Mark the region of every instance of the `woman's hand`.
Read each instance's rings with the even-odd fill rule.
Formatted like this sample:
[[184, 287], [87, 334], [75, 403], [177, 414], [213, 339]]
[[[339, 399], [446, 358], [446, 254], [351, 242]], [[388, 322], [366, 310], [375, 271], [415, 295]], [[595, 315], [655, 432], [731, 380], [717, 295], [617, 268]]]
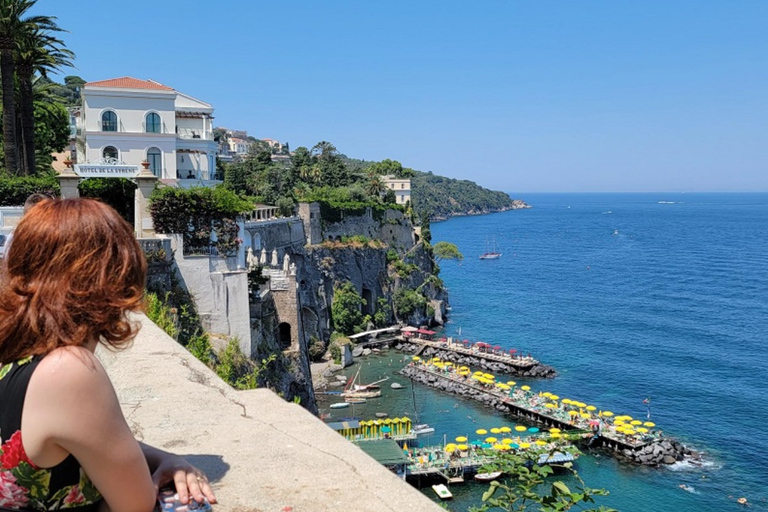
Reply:
[[157, 490], [173, 482], [181, 503], [187, 504], [191, 498], [198, 502], [202, 502], [206, 497], [210, 503], [216, 503], [216, 497], [211, 489], [206, 475], [200, 470], [190, 464], [182, 457], [166, 452], [152, 473], [152, 480]]
[[190, 496], [198, 502], [202, 502], [204, 497], [211, 503], [216, 503], [217, 501], [206, 476], [201, 470], [193, 466], [182, 457], [159, 449], [141, 442], [139, 444], [144, 454], [152, 474], [152, 480], [157, 491], [168, 484], [173, 483], [180, 500], [184, 504], [188, 503]]

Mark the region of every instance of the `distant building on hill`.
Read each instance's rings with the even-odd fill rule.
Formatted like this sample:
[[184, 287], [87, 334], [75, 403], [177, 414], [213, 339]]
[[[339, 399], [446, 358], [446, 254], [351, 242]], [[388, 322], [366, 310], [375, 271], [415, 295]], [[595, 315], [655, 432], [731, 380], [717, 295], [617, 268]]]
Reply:
[[403, 205], [411, 200], [411, 180], [408, 178], [398, 178], [392, 175], [385, 175], [381, 177], [386, 187], [395, 193], [396, 201], [397, 204]]
[[211, 185], [219, 182], [215, 163], [218, 146], [214, 140], [212, 123], [214, 108], [209, 104], [157, 82], [129, 77], [112, 79], [86, 83], [82, 90], [83, 105], [78, 112], [71, 111], [76, 124], [77, 147], [74, 153], [78, 164], [124, 164], [130, 166], [139, 166], [146, 161], [150, 170], [161, 179], [179, 180], [182, 185]]
[[238, 157], [242, 157], [248, 154], [250, 149], [251, 144], [247, 139], [230, 136], [227, 140], [228, 140], [229, 150], [230, 154]]

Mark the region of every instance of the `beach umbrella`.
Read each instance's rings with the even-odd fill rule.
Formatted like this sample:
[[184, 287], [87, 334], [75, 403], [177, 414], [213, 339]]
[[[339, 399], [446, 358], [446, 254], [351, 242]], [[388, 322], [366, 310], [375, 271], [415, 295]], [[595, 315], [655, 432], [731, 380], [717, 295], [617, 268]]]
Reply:
[[493, 437], [488, 437], [484, 440], [488, 443], [495, 443], [497, 442], [497, 438]]
[[499, 450], [502, 451], [508, 451], [511, 449], [509, 445], [503, 444], [501, 444]]
[[447, 445], [444, 450], [448, 453], [453, 453], [456, 449], [455, 445]]
[[580, 416], [581, 418], [586, 419], [590, 418], [591, 416], [590, 414], [586, 413], [581, 413]]
[[513, 449], [517, 449], [521, 447], [519, 445], [515, 443], [512, 443], [508, 445], [508, 446]]
[[531, 427], [527, 429], [529, 431], [527, 432], [536, 433], [540, 431], [540, 429], [536, 427], [535, 427]]
[[506, 385], [507, 384], [509, 386], [515, 386], [516, 384], [516, 382], [514, 381], [507, 381]]
[[418, 356], [414, 356], [413, 355], [412, 360], [417, 361], [421, 360], [422, 359]]
[[476, 434], [481, 435], [485, 435], [489, 432], [485, 429], [478, 429], [477, 431], [476, 429]]
[[513, 440], [509, 438], [506, 438], [501, 441], [504, 444], [509, 445], [513, 443]]
[[476, 446], [482, 446], [482, 441], [478, 440], [474, 440], [470, 442], [471, 445]]
[[492, 445], [488, 443], [482, 443], [481, 446], [481, 448], [486, 449], [491, 448]]
[[559, 399], [560, 397], [557, 395], [552, 394], [551, 396], [550, 394], [550, 399], [555, 401]]
[[597, 409], [596, 407], [592, 405], [589, 405], [585, 408], [589, 411], [595, 411]]
[[490, 431], [493, 434], [500, 434], [501, 432], [500, 428], [491, 428]]
[[454, 364], [450, 361], [447, 361], [443, 363], [445, 366], [451, 366]]
[[548, 430], [550, 431], [548, 432], [553, 433], [560, 433], [561, 431], [561, 429], [557, 428], [552, 428]]
[[531, 389], [530, 386], [526, 385], [522, 386], [521, 389], [525, 391], [529, 391]]
[[603, 411], [602, 414], [602, 416], [609, 417], [613, 416], [613, 413], [610, 411]]
[[647, 421], [643, 423], [643, 426], [648, 427], [655, 427], [656, 425], [656, 424], [650, 421]]
[[536, 439], [535, 444], [539, 446], [543, 446], [547, 444], [545, 441], [541, 440], [537, 440]]
[[495, 378], [495, 376], [491, 374], [485, 373], [484, 372], [483, 377], [487, 379], [494, 380]]
[[649, 430], [647, 428], [643, 427], [637, 427], [636, 430], [637, 432], [645, 434], [646, 432], [647, 434]]
[[440, 362], [441, 360], [441, 358], [437, 357], [435, 357], [431, 360], [434, 362]]
[[634, 420], [630, 422], [632, 423], [630, 424], [634, 425], [639, 426], [637, 425], [642, 425], [643, 422], [639, 420]]
[[558, 439], [562, 437], [562, 433], [561, 435], [559, 432], [555, 432], [550, 435], [550, 438], [554, 439]]
[[577, 411], [572, 410], [567, 413], [571, 416], [575, 416], [579, 414]]
[[464, 444], [460, 444], [456, 446], [459, 451], [465, 451], [469, 449], [468, 445]]
[[531, 447], [530, 443], [522, 442], [524, 443], [520, 443], [519, 448], [523, 449], [527, 449]]
[[546, 397], [551, 397], [552, 393], [550, 392], [544, 392], [540, 395]]
[[458, 436], [460, 437], [456, 437], [455, 440], [460, 443], [463, 443], [467, 441], [467, 437], [463, 436]]
[[508, 433], [512, 431], [512, 430], [510, 427], [506, 426], [502, 427], [501, 426], [500, 431], [503, 433]]
[[527, 427], [521, 425], [517, 425], [516, 427], [515, 425], [515, 430], [519, 432], [523, 432], [527, 430]]
[[557, 407], [555, 404], [551, 403], [544, 404], [546, 408], [553, 409]]
[[565, 398], [561, 400], [561, 403], [566, 404], [570, 404], [571, 402], [571, 400], [567, 398]]

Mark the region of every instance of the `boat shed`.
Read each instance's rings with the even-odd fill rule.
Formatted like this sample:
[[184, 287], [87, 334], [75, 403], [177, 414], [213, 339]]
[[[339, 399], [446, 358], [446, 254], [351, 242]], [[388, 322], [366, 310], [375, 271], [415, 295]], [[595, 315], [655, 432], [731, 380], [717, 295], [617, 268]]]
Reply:
[[397, 465], [406, 465], [409, 461], [402, 448], [392, 439], [385, 439], [358, 444], [358, 445], [364, 452], [381, 464], [389, 467]]

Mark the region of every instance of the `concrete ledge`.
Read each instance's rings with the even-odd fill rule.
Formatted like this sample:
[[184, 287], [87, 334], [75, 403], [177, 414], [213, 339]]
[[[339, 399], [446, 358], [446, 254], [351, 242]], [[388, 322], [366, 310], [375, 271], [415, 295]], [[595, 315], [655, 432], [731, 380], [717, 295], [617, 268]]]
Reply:
[[370, 458], [298, 405], [286, 402], [269, 390], [235, 391], [145, 317], [141, 315], [142, 330], [131, 348], [118, 352], [111, 352], [100, 348], [98, 354], [110, 374], [128, 422], [137, 438], [155, 446], [183, 455], [209, 475], [220, 503], [217, 512], [280, 512], [289, 507], [295, 512], [351, 511], [362, 512], [438, 511], [444, 510]]

